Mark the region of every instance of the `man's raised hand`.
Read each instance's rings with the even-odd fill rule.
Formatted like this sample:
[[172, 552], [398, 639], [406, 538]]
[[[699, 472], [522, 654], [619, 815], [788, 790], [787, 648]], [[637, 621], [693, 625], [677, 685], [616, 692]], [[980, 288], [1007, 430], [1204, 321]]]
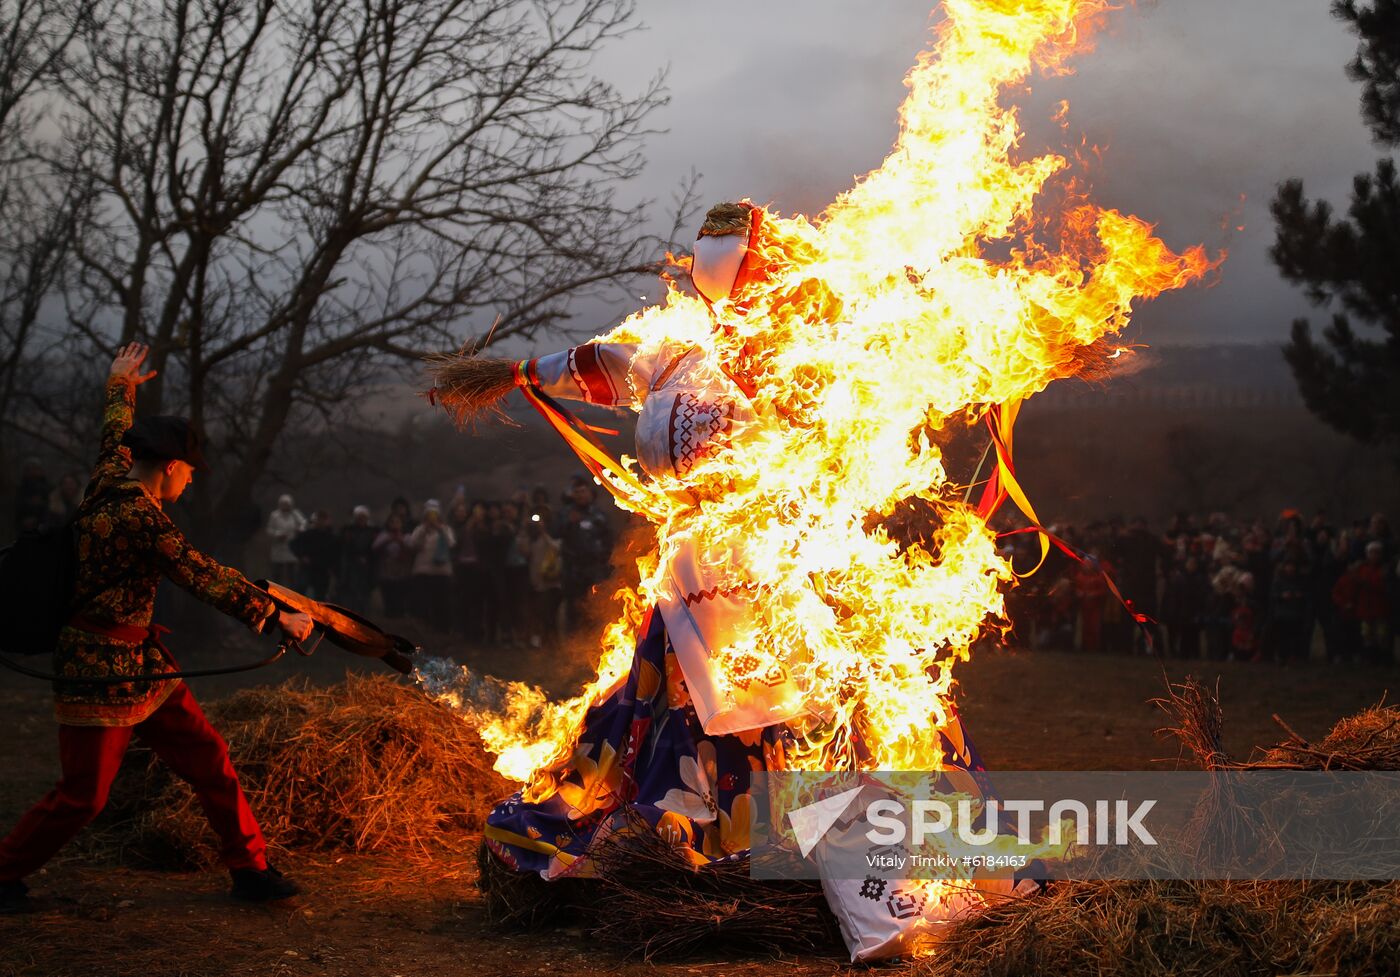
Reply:
[[119, 348], [109, 371], [109, 379], [120, 379], [138, 385], [156, 376], [157, 371], [153, 370], [143, 374], [140, 367], [149, 353], [149, 346], [139, 343], [131, 343]]

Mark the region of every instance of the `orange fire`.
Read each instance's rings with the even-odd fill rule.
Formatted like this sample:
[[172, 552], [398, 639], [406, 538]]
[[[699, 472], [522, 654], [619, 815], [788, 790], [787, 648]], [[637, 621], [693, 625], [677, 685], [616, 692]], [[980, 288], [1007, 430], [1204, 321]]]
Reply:
[[[940, 763], [937, 737], [928, 733], [949, 714], [954, 666], [1003, 607], [1003, 592], [1015, 579], [991, 532], [950, 477], [931, 432], [980, 420], [992, 404], [1014, 405], [1109, 352], [1103, 345], [1129, 322], [1132, 302], [1196, 281], [1215, 264], [1199, 246], [1174, 254], [1141, 219], [1092, 205], [1067, 179], [1070, 163], [1059, 154], [1024, 155], [1017, 109], [1000, 101], [1038, 69], [1060, 72], [1105, 8], [1104, 0], [946, 0], [933, 46], [909, 73], [898, 141], [887, 159], [814, 219], [764, 213], [769, 276], [713, 309], [673, 286], [663, 304], [632, 315], [602, 340], [639, 343], [690, 342], [716, 366], [752, 379], [755, 420], [726, 448], [704, 457], [681, 484], [655, 483], [656, 547], [639, 562], [640, 582], [617, 593], [621, 613], [606, 634], [596, 679], [577, 697], [558, 703], [526, 685], [509, 685], [503, 710], [456, 703], [477, 722], [501, 772], [543, 793], [554, 785], [548, 769], [566, 760], [586, 709], [628, 673], [641, 616], [656, 601], [668, 555], [691, 540], [728, 574], [724, 584], [756, 593], [754, 626], [731, 647], [723, 673], [740, 699], [749, 678], [780, 659], [795, 673], [806, 717], [790, 724], [799, 744], [783, 758], [790, 769], [936, 770]], [[910, 498], [934, 507], [941, 523], [931, 541], [901, 548], [880, 522]]]

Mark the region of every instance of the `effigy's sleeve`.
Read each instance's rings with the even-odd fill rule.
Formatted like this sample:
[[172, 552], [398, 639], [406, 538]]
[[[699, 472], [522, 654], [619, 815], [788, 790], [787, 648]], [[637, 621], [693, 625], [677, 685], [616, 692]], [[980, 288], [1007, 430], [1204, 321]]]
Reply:
[[527, 361], [524, 374], [542, 391], [551, 397], [611, 407], [629, 407], [638, 408], [648, 389], [652, 357], [641, 355], [637, 344], [596, 342], [582, 345]]

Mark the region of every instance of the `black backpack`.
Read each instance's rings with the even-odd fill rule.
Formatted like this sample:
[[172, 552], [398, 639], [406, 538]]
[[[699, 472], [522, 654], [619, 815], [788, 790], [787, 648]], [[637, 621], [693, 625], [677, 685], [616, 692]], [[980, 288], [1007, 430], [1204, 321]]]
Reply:
[[15, 655], [46, 654], [54, 650], [60, 632], [78, 606], [76, 587], [78, 560], [78, 540], [77, 519], [93, 510], [108, 494], [110, 485], [84, 499], [73, 516], [62, 524], [24, 533], [11, 545], [0, 550], [0, 632], [0, 653]]
[[15, 655], [46, 654], [54, 649], [60, 632], [72, 612], [77, 566], [77, 533], [74, 519], [61, 525], [24, 533], [13, 543], [0, 551], [0, 622], [0, 652]]

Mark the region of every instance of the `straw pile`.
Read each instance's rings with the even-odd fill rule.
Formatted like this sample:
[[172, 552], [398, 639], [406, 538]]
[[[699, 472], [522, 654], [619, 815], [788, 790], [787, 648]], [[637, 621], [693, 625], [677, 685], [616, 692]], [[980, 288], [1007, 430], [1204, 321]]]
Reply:
[[598, 882], [587, 907], [590, 935], [600, 942], [641, 954], [644, 959], [683, 957], [722, 946], [726, 951], [791, 952], [832, 952], [841, 948], [839, 929], [816, 880], [752, 879], [747, 861], [717, 862], [695, 870], [640, 817], [632, 816], [627, 830], [613, 833], [594, 849]]
[[1395, 974], [1400, 953], [1400, 883], [1306, 882], [1075, 881], [1054, 883], [1045, 895], [996, 905], [955, 928], [936, 954], [918, 963], [919, 977], [966, 977], [991, 974], [1092, 974], [1108, 977], [1268, 977], [1280, 974], [1352, 975]]
[[1168, 698], [1155, 701], [1178, 725], [1168, 728], [1206, 770], [1238, 770], [1361, 771], [1400, 770], [1400, 707], [1381, 703], [1339, 721], [1323, 739], [1314, 745], [1298, 734], [1277, 713], [1272, 717], [1289, 736], [1274, 748], [1260, 751], [1257, 759], [1238, 761], [1226, 754], [1222, 745], [1223, 717], [1217, 693], [1209, 691], [1191, 676], [1171, 688]]
[[720, 948], [728, 952], [841, 954], [842, 946], [838, 926], [825, 901], [819, 881], [808, 880], [765, 880], [751, 878], [747, 861], [718, 862], [695, 869], [639, 817], [632, 814], [625, 830], [617, 831], [596, 845], [591, 853], [595, 878], [549, 882], [509, 870], [483, 845], [479, 853], [480, 881], [489, 920], [508, 929], [528, 929], [568, 921], [586, 928], [590, 941], [650, 960], [690, 957]]
[[[207, 707], [211, 721], [228, 742], [234, 765], [270, 845], [321, 850], [427, 852], [438, 846], [465, 843], [464, 833], [478, 831], [493, 801], [514, 789], [491, 770], [490, 758], [469, 726], [413, 688], [383, 676], [348, 676], [342, 684], [317, 688], [295, 681], [276, 687], [245, 690]], [[169, 868], [195, 868], [214, 864], [214, 839], [190, 790], [147, 750], [134, 750], [116, 783], [95, 844], [101, 849], [134, 861]]]
[[[961, 977], [965, 975], [1093, 973], [1107, 977], [1250, 977], [1280, 974], [1356, 975], [1400, 973], [1400, 882], [1259, 881], [1070, 881], [1052, 883], [1045, 895], [996, 905], [954, 929], [939, 952], [918, 965], [919, 977]], [[1400, 768], [1400, 709], [1378, 706], [1343, 720], [1318, 744], [1310, 744], [1280, 720], [1290, 739], [1250, 761], [1235, 761], [1221, 746], [1223, 719], [1217, 696], [1191, 678], [1158, 702], [1177, 722], [1171, 730], [1205, 769], [1392, 770]], [[1207, 796], [1197, 818], [1216, 821], [1213, 836], [1229, 838], [1229, 820], [1240, 816], [1227, 791]], [[1246, 836], [1258, 826], [1242, 823], [1238, 835]]]

